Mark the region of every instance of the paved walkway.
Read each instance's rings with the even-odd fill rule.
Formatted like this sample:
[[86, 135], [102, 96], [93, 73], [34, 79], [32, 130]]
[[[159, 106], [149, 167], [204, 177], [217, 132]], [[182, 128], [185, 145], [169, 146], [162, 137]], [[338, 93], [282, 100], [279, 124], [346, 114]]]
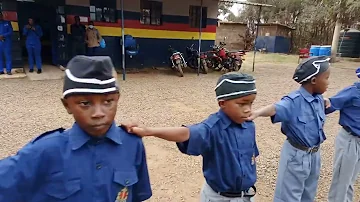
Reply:
[[44, 65], [42, 69], [43, 69], [42, 73], [41, 74], [37, 74], [35, 69], [33, 73], [30, 73], [28, 67], [25, 67], [26, 74], [28, 79], [33, 81], [44, 80], [58, 80], [63, 78], [64, 76], [64, 71], [60, 70], [58, 67], [50, 65]]
[[23, 69], [14, 69], [13, 68], [12, 73], [14, 75], [10, 75], [4, 74], [5, 75], [0, 75], [0, 80], [5, 79], [11, 79], [28, 78], [28, 79], [33, 81], [46, 80], [56, 80], [63, 79], [64, 75], [64, 71], [60, 70], [58, 67], [50, 65], [43, 65], [43, 71], [41, 74], [37, 74], [36, 72], [36, 68], [35, 71], [32, 73], [30, 73], [28, 68], [27, 65], [24, 69], [25, 69], [25, 73]]

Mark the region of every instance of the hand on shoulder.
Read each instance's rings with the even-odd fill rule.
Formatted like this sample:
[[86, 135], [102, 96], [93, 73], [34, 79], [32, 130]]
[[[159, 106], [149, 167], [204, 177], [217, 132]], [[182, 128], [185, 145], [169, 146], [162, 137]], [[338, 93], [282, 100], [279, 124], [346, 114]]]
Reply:
[[120, 126], [125, 129], [128, 133], [131, 133], [136, 135], [140, 137], [150, 136], [150, 132], [148, 128], [144, 126], [141, 126], [137, 123], [133, 121], [125, 121], [121, 123]]
[[259, 115], [260, 115], [258, 111], [256, 110], [257, 111], [252, 111], [250, 116], [246, 118], [246, 121], [252, 121], [259, 117]]
[[324, 98], [325, 109], [326, 108], [327, 109], [331, 107], [331, 103], [329, 99], [330, 98]]

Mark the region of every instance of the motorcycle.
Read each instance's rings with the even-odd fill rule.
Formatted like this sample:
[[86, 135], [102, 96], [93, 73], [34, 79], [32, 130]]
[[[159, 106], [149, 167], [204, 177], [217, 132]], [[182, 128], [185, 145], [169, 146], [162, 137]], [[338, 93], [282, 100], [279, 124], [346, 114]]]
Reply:
[[208, 66], [212, 67], [213, 69], [218, 71], [222, 70], [235, 71], [239, 71], [241, 68], [242, 64], [244, 60], [243, 56], [245, 55], [245, 51], [241, 50], [237, 51], [228, 51], [224, 46], [227, 44], [223, 42], [219, 42], [221, 44], [212, 46], [212, 55], [210, 60], [208, 60]]
[[170, 46], [169, 45], [169, 49], [168, 49], [171, 54], [170, 58], [171, 64], [172, 65], [171, 68], [178, 72], [180, 77], [182, 77], [184, 76], [182, 67], [183, 68], [187, 67], [187, 65], [185, 60], [181, 52], [180, 52], [176, 50]]
[[199, 58], [200, 60], [200, 68], [204, 74], [207, 74], [208, 72], [208, 68], [205, 60], [206, 56], [204, 53], [200, 53], [200, 56], [198, 51], [199, 50], [197, 50], [193, 48], [194, 44], [193, 43], [190, 47], [186, 47], [186, 54], [187, 58], [186, 60], [187, 64], [190, 68], [195, 69], [197, 70], [199, 65]]

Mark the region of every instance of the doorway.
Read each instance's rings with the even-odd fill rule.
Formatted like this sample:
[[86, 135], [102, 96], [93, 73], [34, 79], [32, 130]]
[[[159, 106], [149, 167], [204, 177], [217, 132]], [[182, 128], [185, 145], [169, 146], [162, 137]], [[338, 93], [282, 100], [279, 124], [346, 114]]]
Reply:
[[52, 50], [52, 42], [56, 39], [57, 35], [56, 28], [56, 17], [57, 19], [56, 10], [56, 6], [53, 6], [40, 1], [41, 2], [18, 2], [17, 12], [18, 16], [18, 23], [19, 27], [23, 58], [26, 59], [26, 64], [27, 62], [28, 56], [25, 43], [26, 41], [26, 37], [22, 35], [23, 28], [27, 24], [30, 17], [34, 19], [35, 23], [41, 26], [43, 33], [43, 35], [41, 39], [42, 51], [41, 50], [42, 62], [44, 64], [52, 64], [53, 51]]

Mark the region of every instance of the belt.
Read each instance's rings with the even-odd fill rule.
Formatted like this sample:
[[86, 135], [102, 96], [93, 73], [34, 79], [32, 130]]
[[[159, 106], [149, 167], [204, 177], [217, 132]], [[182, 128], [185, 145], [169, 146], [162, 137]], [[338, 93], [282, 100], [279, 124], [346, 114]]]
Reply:
[[294, 142], [292, 141], [293, 140], [287, 139], [290, 144], [291, 145], [296, 148], [300, 150], [305, 151], [309, 153], [315, 153], [319, 150], [320, 146], [319, 144], [319, 146], [309, 147], [304, 146]]
[[343, 125], [343, 129], [351, 135], [356, 137], [360, 137], [360, 135], [358, 135], [352, 131], [350, 127], [344, 126]]
[[254, 197], [256, 193], [256, 188], [257, 187], [253, 186], [248, 190], [247, 191], [235, 192], [216, 192], [220, 195], [228, 198], [232, 198], [249, 197]]

